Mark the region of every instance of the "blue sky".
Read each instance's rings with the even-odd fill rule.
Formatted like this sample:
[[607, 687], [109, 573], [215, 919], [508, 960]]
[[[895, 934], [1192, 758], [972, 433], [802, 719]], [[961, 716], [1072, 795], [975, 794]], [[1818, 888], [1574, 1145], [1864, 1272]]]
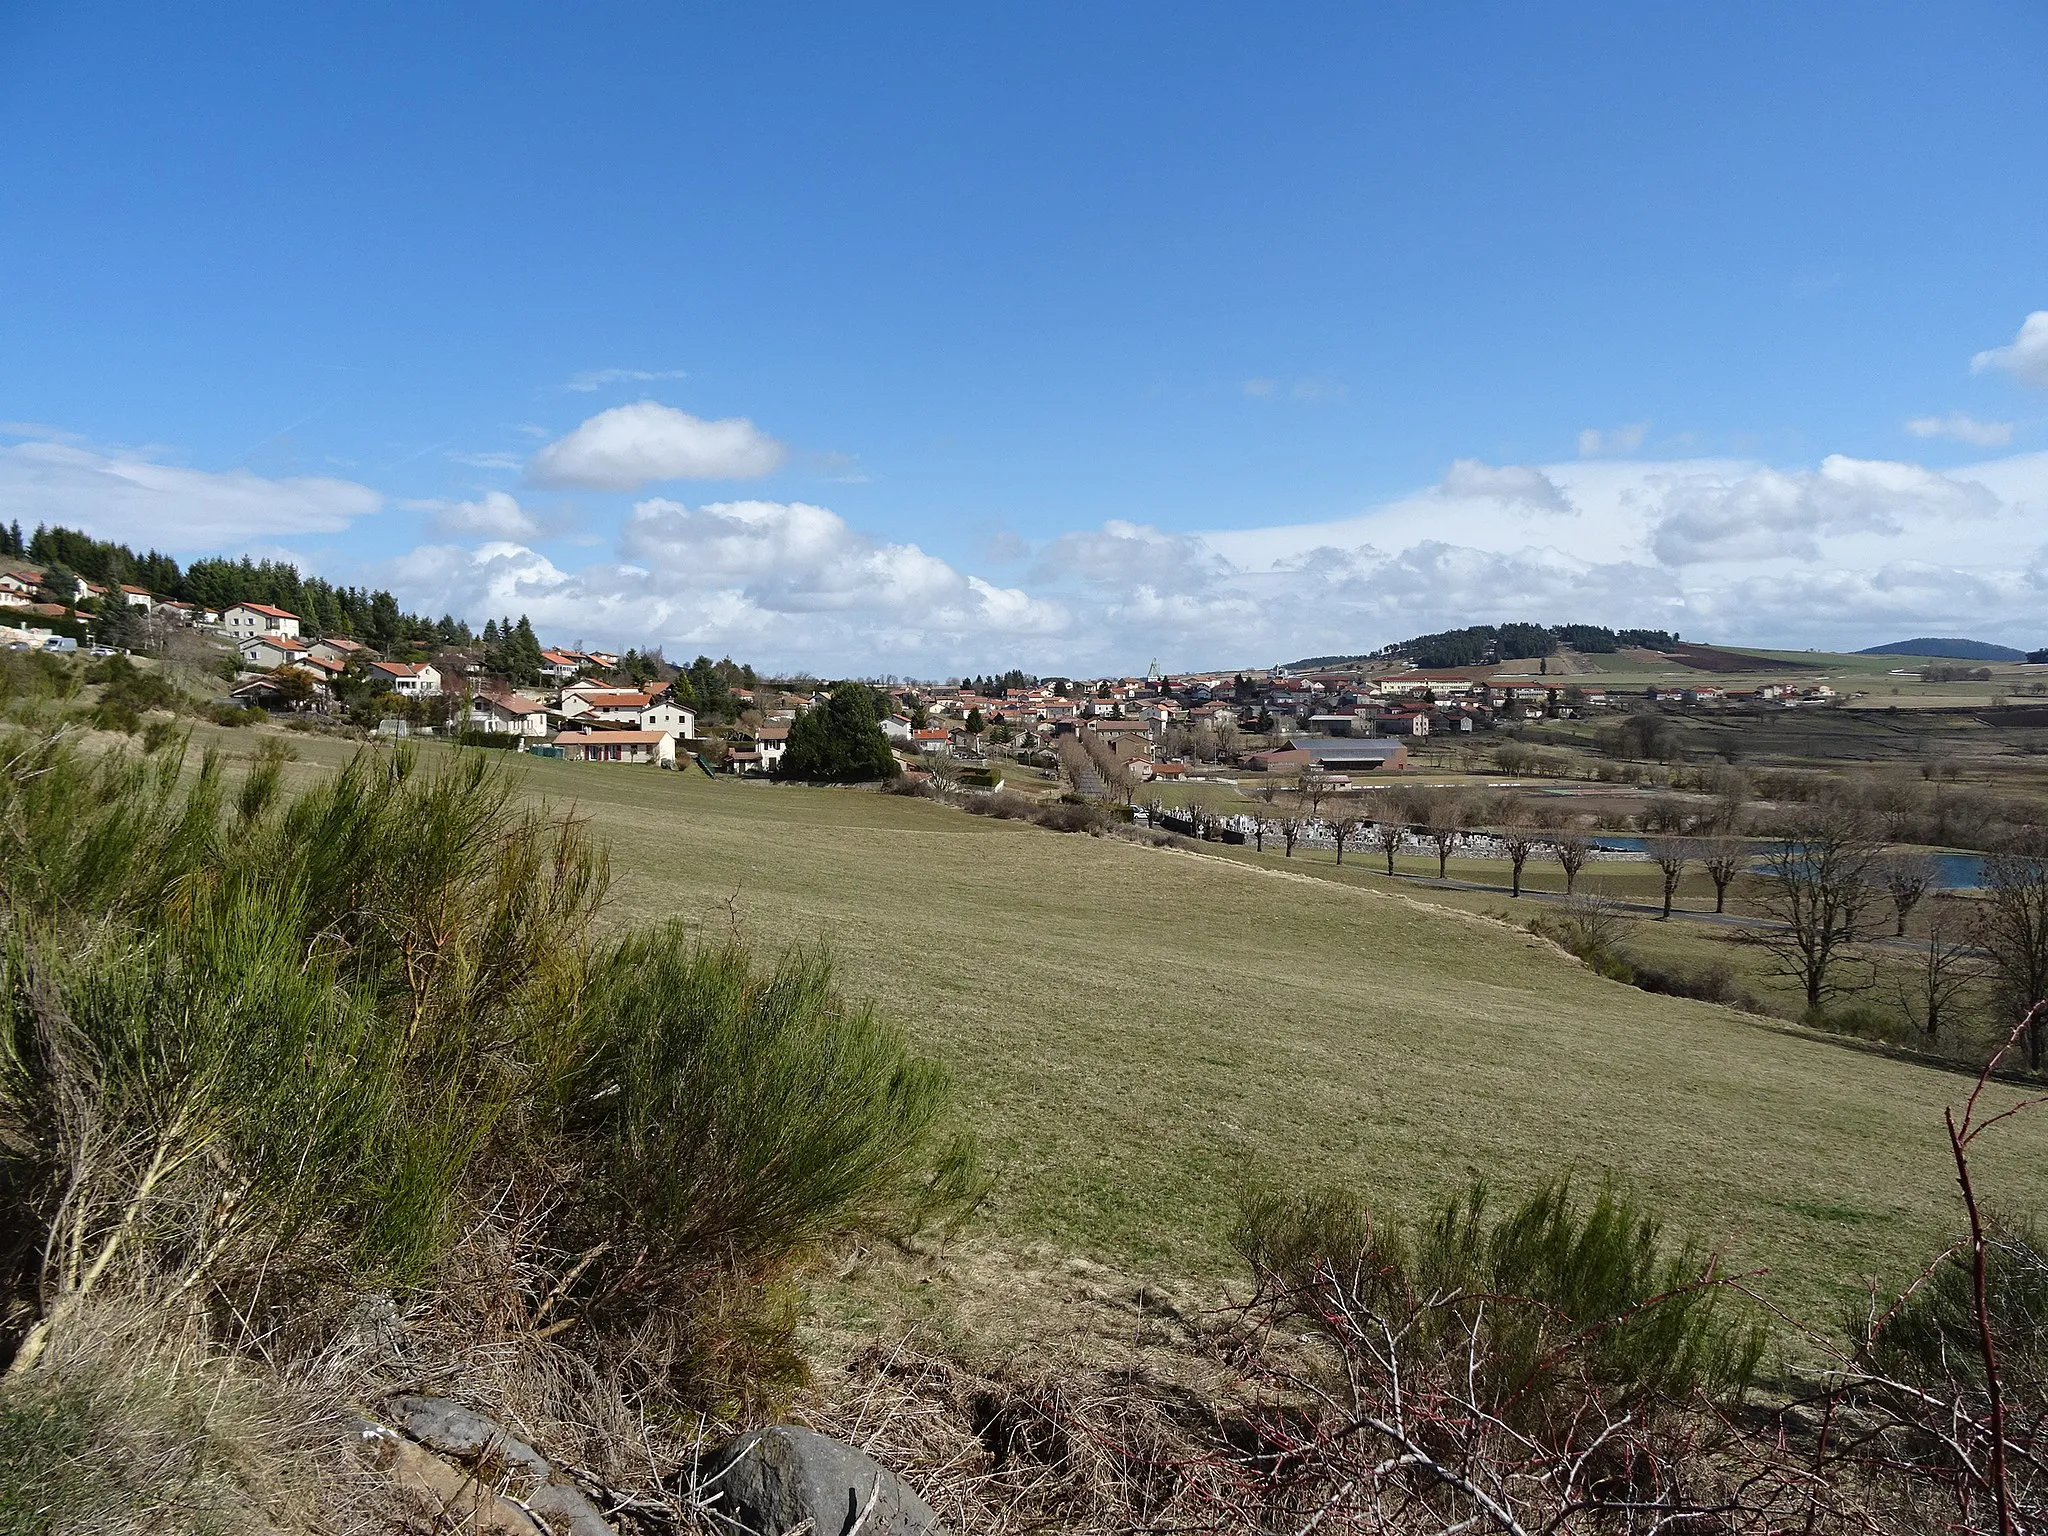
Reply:
[[474, 616], [526, 609], [555, 639], [663, 644], [833, 672], [1259, 664], [1465, 622], [1518, 618], [1657, 624], [1731, 642], [1854, 646], [1931, 631], [2048, 644], [2048, 318], [2048, 169], [2048, 11], [2021, 5], [1461, 7], [557, 7], [0, 7], [0, 421], [0, 517], [61, 520], [178, 553], [288, 551], [311, 568]]

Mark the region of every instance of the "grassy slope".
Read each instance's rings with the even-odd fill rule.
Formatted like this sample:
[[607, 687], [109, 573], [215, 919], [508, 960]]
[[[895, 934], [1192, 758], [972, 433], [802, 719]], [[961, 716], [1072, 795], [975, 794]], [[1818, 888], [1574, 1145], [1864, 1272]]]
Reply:
[[[1375, 891], [1207, 858], [968, 817], [925, 801], [708, 781], [701, 776], [520, 760], [531, 788], [586, 815], [615, 848], [621, 918], [683, 915], [722, 927], [730, 903], [757, 942], [829, 942], [848, 976], [948, 1058], [1003, 1176], [988, 1219], [1002, 1241], [1041, 1240], [1143, 1269], [1199, 1276], [1222, 1269], [1233, 1187], [1248, 1172], [1357, 1181], [1380, 1199], [1409, 1209], [1477, 1174], [1516, 1188], [1564, 1166], [1621, 1172], [1667, 1200], [1678, 1217], [1774, 1269], [1776, 1293], [1810, 1309], [1876, 1268], [1896, 1274], [1954, 1219], [1939, 1114], [1963, 1080], [1775, 1031], [1723, 1010], [1606, 983], [1507, 927]], [[1984, 1158], [1992, 1198], [2009, 1208], [2039, 1206], [2048, 1120], [2014, 1126]], [[307, 765], [339, 759], [342, 748], [312, 743]]]

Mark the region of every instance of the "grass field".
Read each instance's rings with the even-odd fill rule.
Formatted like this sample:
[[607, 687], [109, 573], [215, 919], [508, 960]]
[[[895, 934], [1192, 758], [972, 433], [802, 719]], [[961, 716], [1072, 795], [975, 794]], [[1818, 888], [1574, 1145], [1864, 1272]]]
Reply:
[[[1346, 1181], [1406, 1212], [1478, 1176], [1515, 1190], [1561, 1170], [1631, 1179], [1745, 1264], [1769, 1265], [1773, 1294], [1824, 1319], [1872, 1271], [1900, 1278], [1956, 1221], [1940, 1111], [1967, 1088], [1963, 1078], [1835, 1046], [1709, 1005], [1656, 997], [1601, 979], [1507, 925], [1356, 884], [977, 818], [923, 800], [710, 780], [699, 775], [516, 759], [509, 765], [531, 791], [586, 816], [615, 852], [619, 919], [685, 916], [719, 930], [732, 919], [760, 945], [829, 944], [846, 977], [948, 1060], [1000, 1176], [982, 1229], [1004, 1244], [1046, 1244], [1163, 1277], [1207, 1281], [1226, 1273], [1234, 1191], [1246, 1177]], [[1982, 1160], [1990, 1198], [2007, 1210], [2041, 1205], [2048, 1118], [2005, 1129]], [[346, 746], [308, 740], [301, 775], [340, 761]]]

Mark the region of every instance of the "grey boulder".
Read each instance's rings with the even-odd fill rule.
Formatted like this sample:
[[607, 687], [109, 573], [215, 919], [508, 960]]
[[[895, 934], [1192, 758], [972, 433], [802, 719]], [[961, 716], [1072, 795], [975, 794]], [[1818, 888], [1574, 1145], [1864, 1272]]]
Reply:
[[848, 1445], [803, 1428], [784, 1425], [748, 1432], [721, 1448], [705, 1466], [695, 1494], [722, 1530], [733, 1536], [789, 1536], [801, 1530], [813, 1536], [885, 1536], [946, 1536], [936, 1514], [909, 1486], [870, 1457]]

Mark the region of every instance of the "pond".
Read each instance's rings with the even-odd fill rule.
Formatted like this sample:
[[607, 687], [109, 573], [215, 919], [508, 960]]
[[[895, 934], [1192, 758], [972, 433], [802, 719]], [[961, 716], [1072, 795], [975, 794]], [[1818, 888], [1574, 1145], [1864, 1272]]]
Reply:
[[[1939, 852], [1931, 855], [1936, 867], [1936, 883], [1939, 889], [1950, 890], [1972, 889], [1982, 885], [1985, 854], [1964, 852]], [[1611, 852], [1642, 854], [1646, 848], [1646, 840], [1643, 836], [1620, 834], [1600, 834], [1592, 840], [1598, 848]]]

